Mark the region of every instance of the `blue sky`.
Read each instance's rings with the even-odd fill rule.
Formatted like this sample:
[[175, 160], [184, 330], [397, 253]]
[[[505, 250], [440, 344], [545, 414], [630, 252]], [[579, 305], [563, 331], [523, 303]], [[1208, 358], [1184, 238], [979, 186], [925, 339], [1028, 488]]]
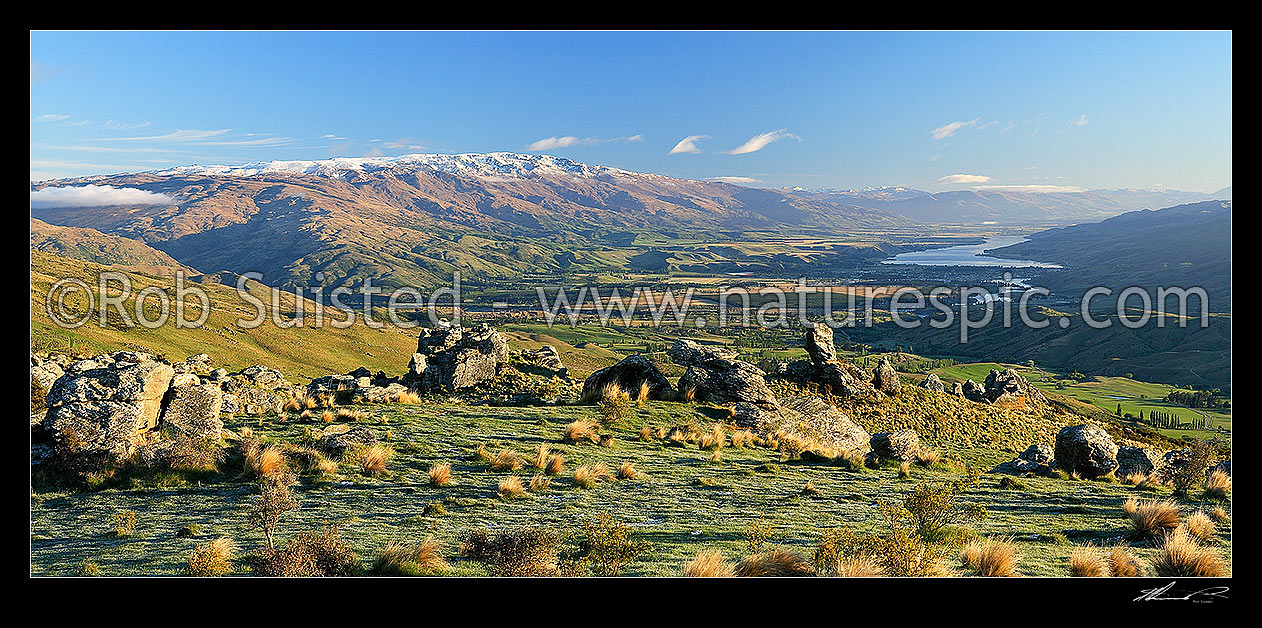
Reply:
[[436, 152], [538, 151], [592, 163], [690, 178], [725, 178], [750, 185], [822, 188], [904, 185], [935, 191], [985, 186], [1150, 187], [1211, 191], [1231, 184], [1231, 37], [1229, 33], [359, 33], [102, 33], [36, 32], [31, 34], [31, 179], [145, 170], [180, 165]]

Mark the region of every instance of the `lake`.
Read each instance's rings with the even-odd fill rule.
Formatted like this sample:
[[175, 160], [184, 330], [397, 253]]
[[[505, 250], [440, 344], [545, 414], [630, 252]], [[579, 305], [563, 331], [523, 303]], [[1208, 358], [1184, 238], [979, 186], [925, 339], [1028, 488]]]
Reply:
[[983, 243], [953, 246], [899, 254], [882, 262], [884, 264], [898, 264], [932, 266], [962, 266], [985, 267], [1027, 268], [1062, 268], [1062, 265], [1032, 260], [1007, 259], [986, 255], [984, 251], [1029, 241], [1023, 236], [1001, 236], [986, 239]]

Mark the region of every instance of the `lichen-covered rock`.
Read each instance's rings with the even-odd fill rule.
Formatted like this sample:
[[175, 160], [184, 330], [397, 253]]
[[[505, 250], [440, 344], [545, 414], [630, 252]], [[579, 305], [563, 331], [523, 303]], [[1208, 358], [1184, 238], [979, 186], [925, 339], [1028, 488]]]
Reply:
[[522, 350], [519, 355], [520, 359], [527, 364], [543, 370], [551, 372], [563, 377], [567, 375], [567, 370], [562, 361], [558, 351], [553, 345], [544, 345], [539, 348]]
[[1068, 473], [1075, 473], [1082, 477], [1090, 479], [1104, 475], [1118, 467], [1117, 459], [1118, 447], [1104, 429], [1096, 425], [1084, 424], [1062, 428], [1057, 434], [1054, 455], [1060, 469]]
[[219, 416], [223, 405], [223, 392], [217, 385], [196, 383], [188, 385], [173, 385], [167, 395], [166, 406], [162, 416], [160, 426], [163, 431], [179, 437], [217, 441], [224, 426]]
[[1141, 447], [1125, 445], [1118, 447], [1116, 458], [1118, 465], [1115, 472], [1118, 477], [1124, 477], [1135, 474], [1148, 475], [1154, 471], [1157, 463], [1154, 453]]
[[1048, 465], [1054, 458], [1055, 453], [1053, 446], [1043, 443], [1037, 443], [1031, 445], [1018, 456], [1020, 459], [1034, 462], [1041, 465]]
[[869, 433], [851, 420], [848, 415], [818, 397], [806, 395], [779, 400], [779, 408], [796, 414], [777, 427], [796, 436], [812, 440], [826, 446], [864, 454], [871, 450]]
[[985, 391], [984, 387], [968, 378], [959, 388], [959, 395], [971, 401], [983, 403], [988, 402], [985, 396]]
[[455, 327], [422, 330], [418, 343], [418, 348], [409, 365], [409, 372], [404, 378], [404, 384], [425, 391], [454, 391], [469, 388], [493, 380], [507, 362], [509, 357], [507, 341], [496, 330], [485, 324], [481, 324], [469, 328]]
[[901, 388], [901, 381], [898, 374], [886, 357], [882, 357], [874, 371], [872, 382], [874, 388], [889, 395], [897, 395]]
[[727, 349], [701, 346], [691, 340], [679, 339], [666, 351], [676, 363], [689, 367], [677, 384], [681, 391], [691, 390], [697, 400], [722, 404], [727, 403], [745, 402], [760, 405], [775, 405], [776, 400], [765, 379], [766, 374], [752, 364], [734, 359], [737, 353]]
[[64, 370], [57, 362], [40, 358], [31, 353], [30, 375], [32, 380], [38, 383], [45, 391], [50, 390], [55, 382], [64, 374]]
[[1014, 369], [1009, 368], [1001, 371], [996, 369], [990, 371], [984, 384], [983, 397], [990, 403], [1007, 407], [1024, 407], [1034, 403], [1046, 402], [1045, 396]]
[[349, 426], [341, 425], [326, 430], [318, 439], [326, 450], [332, 455], [339, 457], [343, 455], [347, 449], [356, 446], [370, 446], [376, 444], [378, 440], [374, 432], [369, 428], [362, 426]]
[[171, 365], [151, 360], [136, 362], [116, 362], [105, 368], [98, 368], [69, 373], [55, 382], [46, 398], [48, 409], [42, 425], [52, 438], [79, 451], [100, 452], [115, 456], [129, 456], [157, 425], [162, 408], [162, 400], [174, 375]]
[[272, 391], [257, 387], [240, 376], [235, 376], [222, 384], [222, 389], [226, 394], [224, 398], [224, 412], [234, 413], [239, 412], [252, 415], [282, 412], [285, 399], [282, 395]]
[[676, 394], [668, 379], [643, 355], [631, 355], [616, 364], [593, 372], [584, 382], [581, 395], [586, 399], [598, 398], [605, 386], [612, 384], [631, 394], [637, 393], [644, 382], [649, 386], [649, 398], [659, 400], [673, 400]]
[[918, 435], [914, 430], [906, 429], [873, 434], [870, 440], [870, 446], [873, 454], [882, 459], [901, 461], [913, 460], [920, 451], [920, 447]]
[[945, 392], [945, 385], [936, 374], [931, 374], [926, 377], [919, 386], [924, 389], [935, 392]]
[[280, 371], [261, 365], [254, 365], [242, 370], [239, 374], [253, 386], [259, 388], [267, 390], [287, 390], [293, 387], [284, 377]]
[[834, 343], [834, 332], [832, 328], [822, 323], [818, 323], [806, 335], [805, 343], [807, 352], [811, 361], [817, 363], [829, 362], [837, 359], [837, 354]]

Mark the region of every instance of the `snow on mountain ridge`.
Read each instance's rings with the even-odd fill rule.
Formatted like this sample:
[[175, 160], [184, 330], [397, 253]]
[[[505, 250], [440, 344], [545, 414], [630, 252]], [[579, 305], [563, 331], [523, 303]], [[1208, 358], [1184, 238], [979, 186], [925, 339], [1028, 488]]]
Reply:
[[305, 160], [258, 162], [239, 165], [188, 165], [154, 171], [157, 175], [173, 175], [196, 174], [227, 176], [252, 176], [276, 174], [294, 174], [344, 178], [348, 175], [386, 171], [410, 171], [419, 169], [465, 176], [488, 178], [528, 178], [563, 175], [585, 178], [595, 178], [602, 175], [625, 176], [643, 176], [635, 173], [605, 166], [594, 166], [555, 156], [497, 152], [491, 153], [441, 154], [411, 154], [394, 157], [335, 158], [323, 160]]

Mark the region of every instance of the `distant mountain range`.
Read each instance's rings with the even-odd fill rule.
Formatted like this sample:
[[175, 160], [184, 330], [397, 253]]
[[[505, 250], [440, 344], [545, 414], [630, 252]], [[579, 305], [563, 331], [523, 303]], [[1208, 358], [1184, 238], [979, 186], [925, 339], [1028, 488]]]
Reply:
[[1055, 291], [1081, 292], [1094, 286], [1110, 287], [1117, 293], [1130, 285], [1152, 289], [1159, 287], [1203, 287], [1209, 295], [1211, 311], [1230, 311], [1231, 299], [1231, 201], [1207, 201], [1154, 210], [1134, 211], [1098, 222], [1052, 229], [1030, 235], [1030, 241], [993, 250], [995, 255], [1058, 262], [1066, 268], [1038, 275], [1036, 282]]
[[109, 205], [42, 200], [32, 204], [32, 216], [53, 225], [81, 228], [139, 241], [188, 266], [205, 271], [260, 271], [271, 285], [306, 284], [317, 270], [342, 281], [371, 276], [385, 285], [422, 285], [449, 280], [452, 271], [509, 277], [528, 272], [552, 272], [574, 267], [610, 267], [601, 251], [626, 246], [646, 236], [656, 241], [729, 239], [739, 241], [780, 235], [843, 234], [856, 230], [910, 229], [924, 223], [962, 223], [1003, 225], [1050, 225], [1105, 218], [1127, 211], [1206, 199], [1204, 194], [1167, 191], [1100, 190], [1078, 193], [1035, 193], [1007, 190], [928, 193], [901, 186], [849, 190], [759, 189], [712, 181], [689, 180], [586, 164], [548, 155], [489, 153], [271, 162], [236, 166], [187, 166], [143, 173], [97, 176], [32, 183], [32, 189], [92, 186], [140, 189], [161, 200], [150, 204]]

